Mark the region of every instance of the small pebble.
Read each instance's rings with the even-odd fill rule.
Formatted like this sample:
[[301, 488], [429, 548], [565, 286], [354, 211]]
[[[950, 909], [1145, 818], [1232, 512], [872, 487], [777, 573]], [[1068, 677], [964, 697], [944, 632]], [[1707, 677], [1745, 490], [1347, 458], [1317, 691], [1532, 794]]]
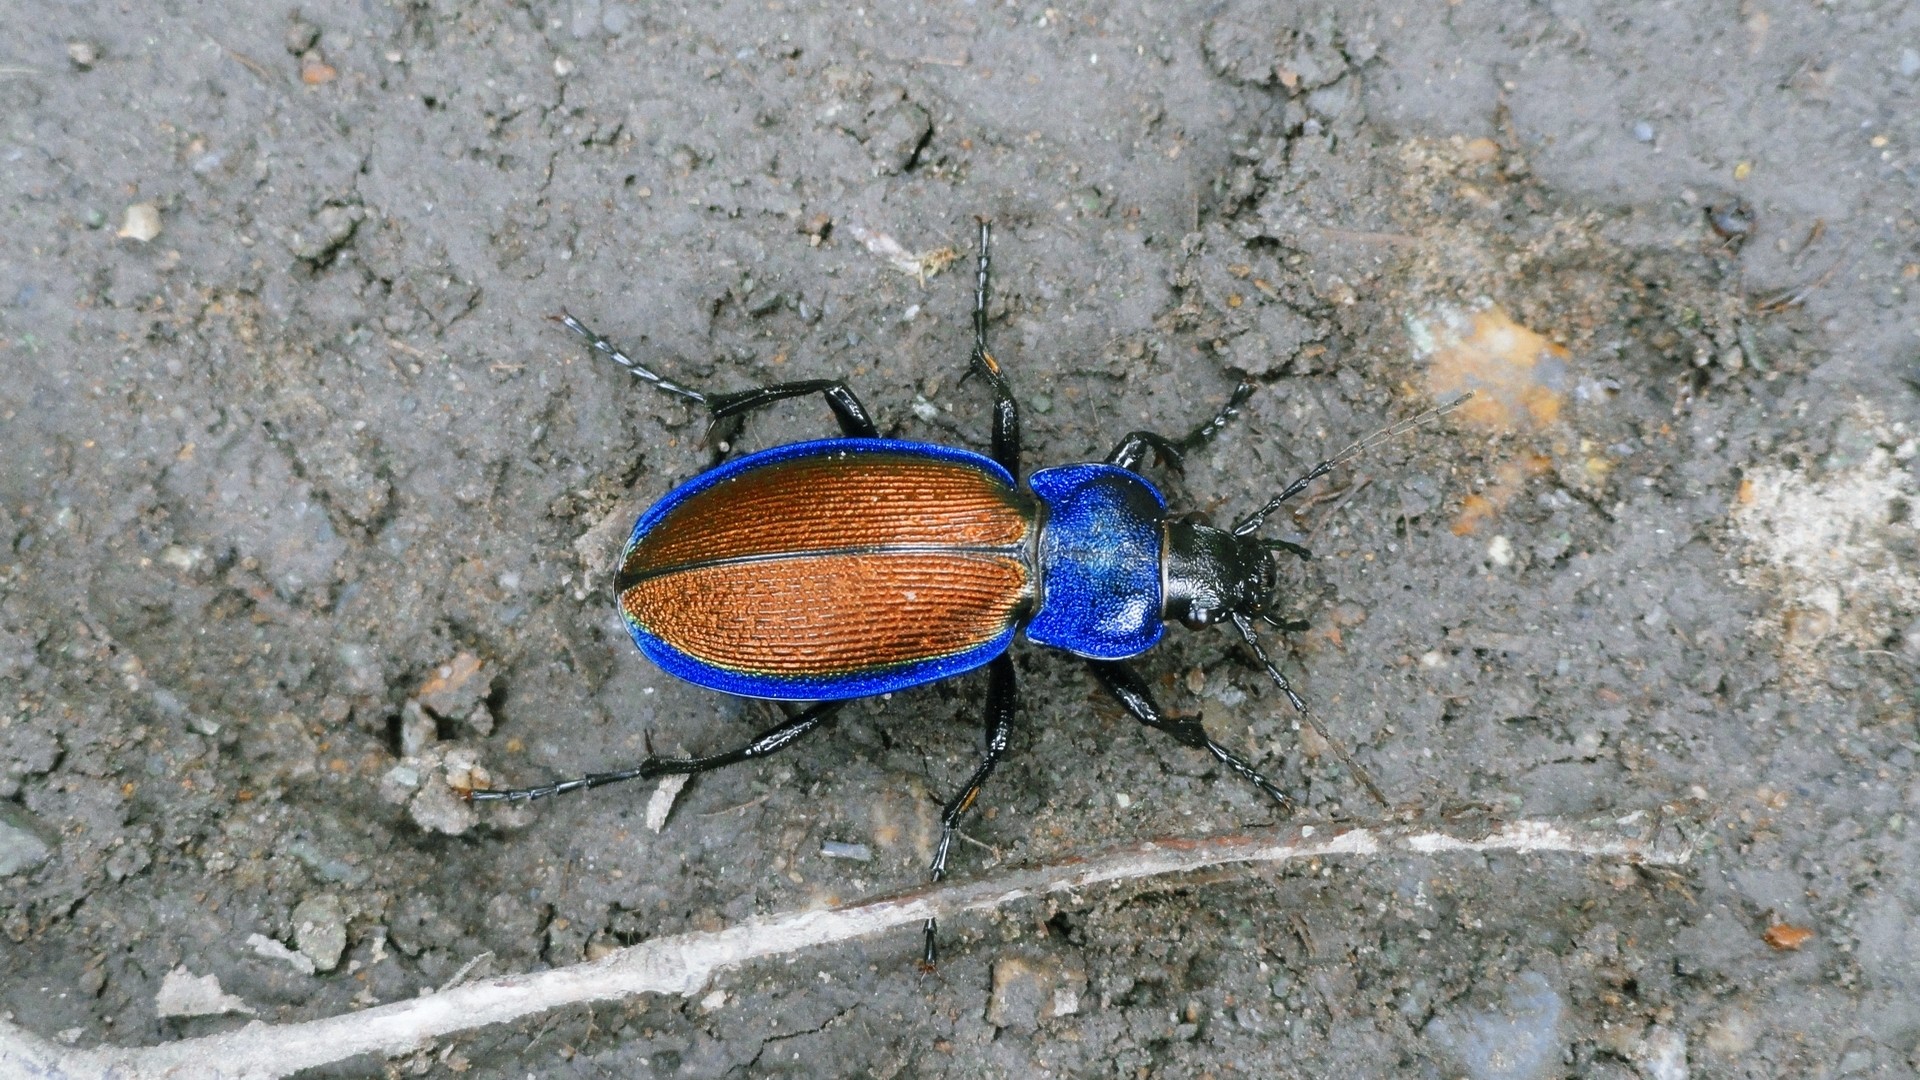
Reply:
[[346, 914], [340, 899], [330, 892], [307, 897], [291, 912], [296, 948], [321, 972], [331, 971], [338, 966], [346, 945]]
[[91, 42], [83, 40], [74, 40], [67, 45], [67, 53], [72, 64], [80, 71], [90, 70], [99, 60], [100, 54], [98, 46]]
[[126, 207], [122, 225], [117, 234], [121, 238], [132, 239], [142, 243], [150, 242], [161, 234], [161, 218], [157, 207], [151, 203], [138, 203]]
[[1920, 50], [1909, 47], [1902, 50], [1899, 60], [1898, 69], [1901, 75], [1910, 79], [1920, 76]]
[[1514, 556], [1514, 549], [1511, 540], [1503, 535], [1497, 535], [1490, 541], [1487, 552], [1488, 558], [1493, 565], [1500, 567], [1506, 567], [1512, 564]]
[[1642, 143], [1653, 143], [1656, 136], [1655, 128], [1645, 120], [1635, 122], [1632, 128], [1632, 135], [1635, 140]]
[[399, 740], [402, 756], [406, 758], [415, 758], [438, 739], [437, 722], [422, 709], [418, 701], [409, 699], [403, 707], [399, 735]]
[[46, 836], [47, 830], [22, 807], [9, 801], [0, 801], [0, 879], [30, 869], [46, 861], [53, 850]]

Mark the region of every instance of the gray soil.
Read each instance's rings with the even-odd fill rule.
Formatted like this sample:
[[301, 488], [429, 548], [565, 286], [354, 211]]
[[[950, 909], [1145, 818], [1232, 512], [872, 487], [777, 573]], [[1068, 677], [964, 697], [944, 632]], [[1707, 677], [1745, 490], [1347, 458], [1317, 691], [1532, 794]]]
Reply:
[[[709, 389], [844, 376], [891, 436], [985, 448], [986, 391], [965, 381], [973, 216], [997, 222], [993, 339], [1025, 409], [1028, 467], [1098, 458], [1129, 429], [1186, 430], [1247, 376], [1262, 385], [1236, 425], [1165, 485], [1174, 503], [1231, 518], [1346, 441], [1432, 401], [1422, 321], [1491, 303], [1568, 350], [1536, 388], [1558, 416], [1535, 426], [1452, 417], [1352, 463], [1287, 525], [1312, 531], [1315, 560], [1286, 567], [1290, 608], [1315, 629], [1272, 638], [1288, 673], [1394, 801], [1435, 822], [1533, 817], [1688, 833], [1699, 854], [1677, 873], [1569, 856], [1388, 858], [1178, 879], [952, 921], [931, 975], [910, 931], [731, 971], [700, 995], [574, 1008], [327, 1075], [624, 1076], [1912, 1076], [1920, 1062], [1920, 780], [1915, 777], [1920, 558], [1914, 543], [1920, 421], [1920, 8], [1906, 2], [1531, 4], [906, 5], [324, 4], [293, 11], [208, 3], [5, 6], [0, 325], [0, 1013], [68, 1044], [151, 1044], [238, 1026], [245, 1015], [160, 1017], [155, 998], [169, 970], [212, 976], [263, 1019], [291, 1022], [411, 997], [457, 976], [561, 966], [633, 941], [917, 884], [938, 810], [977, 756], [979, 675], [860, 704], [777, 759], [696, 779], [655, 834], [641, 784], [510, 810], [445, 801], [446, 759], [476, 761], [501, 785], [628, 765], [645, 752], [713, 752], [769, 723], [769, 709], [674, 683], [628, 644], [605, 575], [634, 512], [715, 460], [701, 415], [600, 360], [546, 317], [565, 306], [661, 371]], [[1069, 657], [1017, 646], [1022, 705], [1012, 750], [956, 849], [955, 874], [1276, 821], [1256, 790], [1117, 710]], [[1162, 699], [1260, 760], [1316, 820], [1383, 816], [1225, 633], [1176, 630], [1140, 663]], [[817, 398], [755, 416], [735, 442], [757, 448], [833, 430]], [[921, 282], [876, 253], [881, 237], [962, 260]]]

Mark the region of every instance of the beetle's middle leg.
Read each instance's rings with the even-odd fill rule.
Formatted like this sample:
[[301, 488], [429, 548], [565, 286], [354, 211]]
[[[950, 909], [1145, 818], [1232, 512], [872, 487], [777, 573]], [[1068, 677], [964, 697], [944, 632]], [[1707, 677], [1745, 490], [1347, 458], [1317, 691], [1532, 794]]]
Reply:
[[1248, 763], [1210, 738], [1197, 717], [1177, 717], [1166, 714], [1152, 697], [1145, 681], [1125, 663], [1114, 661], [1089, 661], [1089, 666], [1098, 680], [1141, 723], [1165, 731], [1186, 745], [1206, 751], [1267, 794], [1286, 812], [1291, 812], [1295, 805], [1292, 798]]
[[1177, 470], [1183, 466], [1185, 455], [1204, 447], [1237, 415], [1239, 409], [1255, 390], [1255, 383], [1244, 381], [1237, 385], [1229, 399], [1213, 417], [1180, 439], [1175, 440], [1152, 432], [1134, 431], [1125, 436], [1108, 456], [1106, 463], [1139, 473], [1139, 466], [1150, 449], [1161, 464]]
[[476, 801], [526, 801], [638, 778], [649, 779], [672, 774], [694, 774], [769, 755], [788, 746], [835, 715], [846, 702], [831, 701], [817, 703], [760, 734], [750, 743], [732, 750], [708, 756], [688, 758], [666, 758], [651, 756], [635, 767], [535, 787], [516, 789], [480, 789], [469, 792], [468, 797]]
[[[1017, 699], [1014, 668], [1010, 657], [1003, 653], [989, 664], [989, 684], [986, 701], [986, 744], [981, 761], [966, 786], [945, 806], [942, 817], [940, 838], [930, 868], [930, 877], [935, 883], [943, 879], [951, 844], [956, 833], [958, 822], [975, 803], [983, 786], [1008, 748]], [[931, 964], [936, 960], [936, 919], [929, 918], [925, 925], [924, 963]]]
[[621, 366], [635, 376], [667, 392], [704, 406], [708, 410], [712, 422], [717, 423], [789, 398], [822, 394], [845, 436], [851, 438], [878, 438], [877, 427], [864, 406], [845, 382], [837, 380], [809, 380], [778, 384], [725, 394], [704, 393], [663, 377], [627, 355], [605, 338], [587, 327], [569, 313], [563, 311], [556, 320], [587, 340], [593, 349]]

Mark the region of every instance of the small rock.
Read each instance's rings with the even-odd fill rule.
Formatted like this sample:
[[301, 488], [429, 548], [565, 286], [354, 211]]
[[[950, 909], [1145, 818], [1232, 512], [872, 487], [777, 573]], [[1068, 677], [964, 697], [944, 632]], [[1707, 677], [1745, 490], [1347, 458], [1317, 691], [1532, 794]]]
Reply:
[[484, 661], [471, 652], [461, 652], [437, 669], [420, 687], [417, 697], [421, 704], [437, 716], [453, 720], [464, 719], [491, 691], [492, 677]]
[[1656, 135], [1654, 127], [1645, 120], [1634, 122], [1632, 129], [1632, 136], [1637, 142], [1650, 144], [1655, 141]]
[[1512, 565], [1514, 558], [1514, 548], [1510, 539], [1504, 535], [1496, 535], [1489, 543], [1487, 553], [1488, 560], [1495, 566], [1504, 568]]
[[166, 973], [155, 999], [156, 1015], [160, 1018], [221, 1015], [227, 1013], [254, 1015], [255, 1011], [236, 996], [222, 992], [217, 976], [210, 974], [198, 977], [190, 975], [183, 965]]
[[100, 59], [100, 50], [95, 43], [85, 40], [74, 40], [67, 44], [67, 53], [71, 62], [79, 71], [90, 71]]
[[255, 932], [247, 938], [246, 944], [255, 954], [266, 959], [284, 961], [302, 974], [310, 976], [314, 974], [316, 969], [313, 961], [307, 956], [288, 948], [279, 941]]
[[1898, 69], [1901, 75], [1910, 79], [1920, 76], [1920, 50], [1909, 47], [1902, 50], [1898, 63]]
[[427, 783], [408, 805], [409, 814], [416, 824], [429, 831], [450, 835], [461, 835], [477, 824], [477, 815], [471, 804], [445, 783]]
[[[477, 824], [478, 817], [473, 805], [461, 793], [490, 784], [486, 771], [478, 766], [477, 752], [461, 746], [446, 751], [442, 744], [435, 744], [418, 757], [408, 759], [401, 764], [416, 771], [422, 781], [408, 804], [409, 816], [424, 829], [449, 835], [460, 835]], [[496, 824], [514, 816], [509, 809], [490, 815]], [[436, 772], [443, 769], [445, 775], [435, 776]], [[383, 779], [383, 795], [388, 784]]]
[[135, 240], [142, 243], [150, 242], [159, 236], [162, 230], [161, 219], [158, 208], [153, 203], [138, 203], [128, 206], [124, 212], [123, 222], [117, 233], [117, 237]]
[[430, 746], [438, 740], [437, 722], [425, 712], [417, 700], [409, 700], [403, 705], [399, 734], [400, 749], [403, 758], [413, 758], [419, 756]]
[[339, 898], [330, 892], [308, 897], [295, 907], [292, 918], [295, 942], [301, 954], [311, 960], [316, 970], [323, 972], [330, 971], [337, 967], [346, 946], [346, 914]]
[[51, 855], [52, 845], [27, 810], [10, 801], [0, 801], [0, 879], [33, 868], [44, 862]]
[[394, 805], [402, 804], [410, 800], [421, 785], [421, 775], [418, 769], [404, 763], [395, 766], [382, 776], [379, 789], [379, 793], [382, 800]]

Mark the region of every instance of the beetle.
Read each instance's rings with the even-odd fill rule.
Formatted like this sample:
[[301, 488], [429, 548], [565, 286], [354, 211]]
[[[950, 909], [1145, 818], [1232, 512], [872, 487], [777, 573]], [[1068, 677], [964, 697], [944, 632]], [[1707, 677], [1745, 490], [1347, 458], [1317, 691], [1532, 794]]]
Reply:
[[[564, 311], [555, 319], [635, 377], [705, 409], [716, 424], [785, 399], [821, 394], [838, 423], [842, 437], [778, 446], [722, 463], [674, 489], [637, 519], [614, 583], [622, 617], [640, 651], [668, 674], [715, 691], [793, 704], [788, 717], [735, 749], [700, 757], [649, 757], [635, 767], [529, 788], [470, 791], [474, 800], [527, 800], [633, 779], [697, 773], [774, 754], [822, 725], [853, 699], [900, 691], [986, 667], [985, 751], [964, 787], [945, 804], [929, 878], [942, 880], [957, 827], [1008, 750], [1018, 698], [1009, 648], [1016, 637], [1083, 658], [1095, 678], [1136, 720], [1210, 754], [1288, 811], [1294, 800], [1250, 763], [1212, 738], [1197, 718], [1166, 713], [1128, 661], [1152, 649], [1172, 620], [1194, 628], [1230, 623], [1298, 713], [1319, 724], [1261, 645], [1254, 623], [1304, 630], [1276, 617], [1278, 551], [1309, 556], [1300, 536], [1258, 537], [1270, 514], [1344, 461], [1459, 404], [1463, 397], [1380, 431], [1316, 465], [1229, 529], [1216, 528], [1201, 514], [1175, 514], [1141, 468], [1149, 454], [1175, 468], [1230, 421], [1255, 387], [1243, 381], [1213, 417], [1180, 439], [1134, 430], [1103, 461], [1040, 469], [1021, 481], [1020, 418], [1008, 379], [987, 345], [991, 224], [980, 219], [969, 374], [981, 377], [993, 396], [991, 453], [881, 437], [870, 414], [843, 380], [802, 380], [720, 395], [701, 392], [657, 374]], [[935, 923], [925, 926], [925, 959], [934, 959]]]

